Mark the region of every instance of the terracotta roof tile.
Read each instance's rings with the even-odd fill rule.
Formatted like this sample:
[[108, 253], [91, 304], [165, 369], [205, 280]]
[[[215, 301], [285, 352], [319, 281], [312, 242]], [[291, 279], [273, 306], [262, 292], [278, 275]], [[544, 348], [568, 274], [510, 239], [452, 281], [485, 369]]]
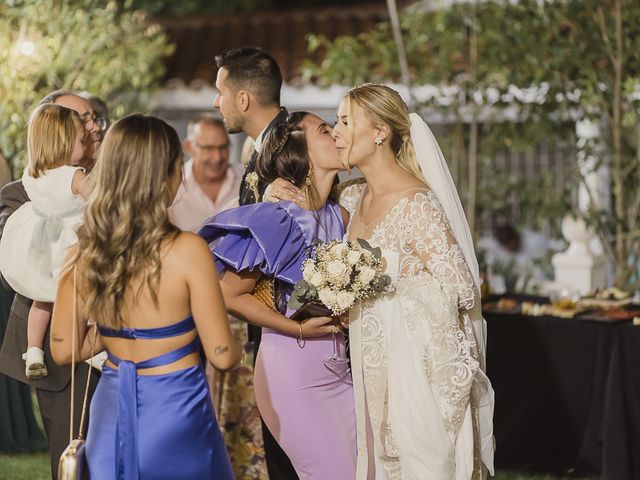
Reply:
[[204, 81], [210, 84], [215, 84], [215, 55], [236, 47], [249, 45], [261, 47], [272, 54], [281, 67], [285, 81], [291, 83], [300, 77], [300, 68], [305, 58], [309, 58], [305, 36], [309, 33], [323, 34], [331, 40], [340, 35], [354, 35], [369, 30], [378, 23], [389, 19], [384, 1], [377, 4], [279, 11], [231, 15], [212, 15], [193, 17], [169, 18], [156, 19], [166, 30], [172, 42], [176, 44], [176, 51], [166, 62], [167, 72], [164, 80], [179, 79], [188, 84], [195, 80]]

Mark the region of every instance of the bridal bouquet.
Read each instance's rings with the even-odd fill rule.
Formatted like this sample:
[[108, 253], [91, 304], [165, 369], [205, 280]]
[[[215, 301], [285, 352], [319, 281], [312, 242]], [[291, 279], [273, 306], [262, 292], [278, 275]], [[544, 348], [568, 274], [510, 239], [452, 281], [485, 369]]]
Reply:
[[[309, 247], [309, 257], [303, 264], [303, 278], [296, 283], [288, 307], [299, 310], [290, 317], [296, 319], [302, 319], [308, 316], [337, 316], [350, 308], [358, 300], [366, 298], [375, 293], [386, 291], [390, 286], [390, 276], [383, 274], [385, 265], [379, 248], [373, 248], [364, 240], [358, 238], [357, 242], [335, 240], [328, 243], [316, 241]], [[315, 307], [310, 312], [308, 307]]]

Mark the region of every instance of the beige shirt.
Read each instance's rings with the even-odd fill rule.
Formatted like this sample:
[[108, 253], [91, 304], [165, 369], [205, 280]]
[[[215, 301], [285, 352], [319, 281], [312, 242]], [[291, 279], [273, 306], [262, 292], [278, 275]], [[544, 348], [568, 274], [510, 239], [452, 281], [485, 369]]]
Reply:
[[229, 165], [226, 175], [215, 202], [202, 189], [194, 177], [192, 159], [184, 164], [184, 179], [169, 210], [170, 220], [183, 231], [197, 232], [205, 220], [221, 211], [239, 206], [239, 191], [242, 174], [236, 167]]

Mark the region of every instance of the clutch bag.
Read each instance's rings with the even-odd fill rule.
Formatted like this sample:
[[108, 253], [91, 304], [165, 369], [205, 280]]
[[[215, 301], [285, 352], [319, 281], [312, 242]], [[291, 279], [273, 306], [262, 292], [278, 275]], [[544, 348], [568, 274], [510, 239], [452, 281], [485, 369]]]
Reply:
[[87, 479], [86, 470], [85, 441], [80, 439], [74, 439], [69, 444], [62, 454], [60, 458], [58, 469], [58, 480], [83, 480]]
[[291, 319], [299, 321], [302, 321], [308, 318], [315, 317], [329, 317], [334, 316], [332, 311], [327, 307], [321, 303], [317, 302], [307, 302], [290, 316]]

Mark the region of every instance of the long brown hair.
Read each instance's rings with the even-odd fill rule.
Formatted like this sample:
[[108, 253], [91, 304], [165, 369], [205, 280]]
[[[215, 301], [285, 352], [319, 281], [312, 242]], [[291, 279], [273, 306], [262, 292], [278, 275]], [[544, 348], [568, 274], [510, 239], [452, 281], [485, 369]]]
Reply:
[[100, 325], [116, 329], [121, 328], [123, 323], [121, 309], [132, 280], [142, 278], [140, 285], [147, 285], [153, 301], [157, 304], [157, 287], [160, 279], [161, 261], [161, 248], [166, 240], [173, 241], [180, 231], [170, 223], [167, 210], [171, 194], [170, 181], [182, 157], [180, 140], [175, 130], [162, 120], [152, 116], [136, 114], [120, 119], [108, 131], [102, 144], [98, 160], [92, 174], [95, 184], [84, 215], [84, 222], [78, 231], [78, 251], [70, 265], [76, 264], [85, 300], [85, 314]]
[[[289, 114], [286, 120], [272, 128], [264, 142], [256, 163], [256, 172], [263, 183], [269, 184], [279, 177], [289, 181], [297, 187], [307, 191], [309, 203], [314, 211], [321, 207], [318, 193], [313, 182], [308, 181], [313, 175], [311, 161], [309, 157], [306, 132], [302, 123], [305, 117], [312, 114], [304, 111], [297, 111]], [[328, 201], [334, 201], [337, 197], [333, 189], [329, 196]]]

